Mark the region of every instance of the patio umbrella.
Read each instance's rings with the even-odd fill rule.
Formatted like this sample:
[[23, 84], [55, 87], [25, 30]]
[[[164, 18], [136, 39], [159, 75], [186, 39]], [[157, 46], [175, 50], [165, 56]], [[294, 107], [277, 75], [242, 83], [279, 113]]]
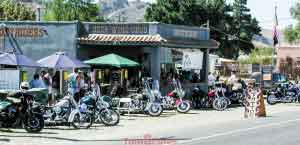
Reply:
[[3, 65], [21, 66], [30, 67], [40, 67], [40, 65], [33, 60], [26, 56], [21, 54], [9, 53], [3, 53], [1, 54], [0, 55], [0, 64]]
[[121, 56], [111, 53], [113, 54], [110, 54], [100, 57], [85, 61], [84, 62], [84, 63], [97, 66], [111, 66], [120, 68], [123, 67], [130, 67], [139, 66], [139, 63], [136, 62]]
[[56, 52], [56, 53], [41, 59], [37, 61], [42, 67], [44, 67], [58, 69], [60, 70], [60, 91], [62, 94], [62, 70], [66, 69], [77, 68], [89, 68], [89, 65], [84, 64], [84, 63], [77, 59], [72, 58], [65, 54], [67, 53], [63, 52]]
[[65, 54], [65, 52], [56, 52], [56, 53], [41, 59], [37, 61], [42, 67], [53, 68], [62, 70], [61, 69], [79, 68], [86, 68], [90, 67], [79, 60], [72, 58]]

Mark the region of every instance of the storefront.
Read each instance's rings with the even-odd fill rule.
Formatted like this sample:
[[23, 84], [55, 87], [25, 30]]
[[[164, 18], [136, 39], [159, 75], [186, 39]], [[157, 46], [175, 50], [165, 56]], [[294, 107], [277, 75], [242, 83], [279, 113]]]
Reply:
[[[151, 77], [156, 80], [160, 80], [162, 67], [165, 68], [170, 68], [166, 66], [175, 66], [174, 57], [172, 50], [181, 49], [181, 50], [190, 49], [201, 51], [203, 54], [202, 62], [202, 66], [199, 70], [200, 74], [200, 80], [199, 84], [205, 88], [207, 80], [208, 66], [208, 55], [209, 49], [213, 49], [218, 47], [218, 43], [215, 41], [210, 39], [209, 33], [209, 29], [205, 28], [184, 26], [172, 25], [157, 23], [90, 23], [68, 22], [0, 22], [3, 23], [10, 28], [11, 33], [15, 36], [17, 42], [24, 54], [36, 60], [49, 55], [57, 51], [66, 51], [70, 56], [85, 60], [105, 55], [111, 53], [115, 53], [139, 62], [146, 71], [148, 71]], [[8, 49], [10, 44], [0, 31], [0, 51], [8, 51]]]

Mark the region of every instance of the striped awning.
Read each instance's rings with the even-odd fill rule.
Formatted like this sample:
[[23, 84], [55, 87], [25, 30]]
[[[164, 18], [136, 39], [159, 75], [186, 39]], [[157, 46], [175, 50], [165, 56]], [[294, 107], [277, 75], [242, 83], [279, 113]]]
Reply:
[[167, 41], [164, 39], [159, 35], [120, 35], [102, 34], [90, 34], [87, 36], [78, 38], [79, 42], [82, 44], [124, 44], [128, 43], [143, 44], [158, 44], [162, 42], [163, 42]]

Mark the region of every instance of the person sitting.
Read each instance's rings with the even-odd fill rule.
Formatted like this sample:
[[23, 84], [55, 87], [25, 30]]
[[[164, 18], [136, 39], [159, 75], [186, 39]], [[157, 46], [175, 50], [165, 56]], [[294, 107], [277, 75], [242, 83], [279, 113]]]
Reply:
[[46, 86], [42, 80], [41, 80], [39, 75], [38, 74], [34, 74], [33, 80], [31, 81], [30, 81], [29, 85], [30, 83], [30, 88], [46, 88]]

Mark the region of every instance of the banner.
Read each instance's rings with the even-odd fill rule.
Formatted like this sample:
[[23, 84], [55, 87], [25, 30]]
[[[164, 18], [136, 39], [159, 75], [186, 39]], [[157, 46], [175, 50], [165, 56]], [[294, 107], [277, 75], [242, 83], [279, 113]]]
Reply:
[[184, 52], [183, 56], [182, 65], [182, 69], [185, 70], [198, 70], [202, 69], [203, 59], [203, 53], [201, 52]]

